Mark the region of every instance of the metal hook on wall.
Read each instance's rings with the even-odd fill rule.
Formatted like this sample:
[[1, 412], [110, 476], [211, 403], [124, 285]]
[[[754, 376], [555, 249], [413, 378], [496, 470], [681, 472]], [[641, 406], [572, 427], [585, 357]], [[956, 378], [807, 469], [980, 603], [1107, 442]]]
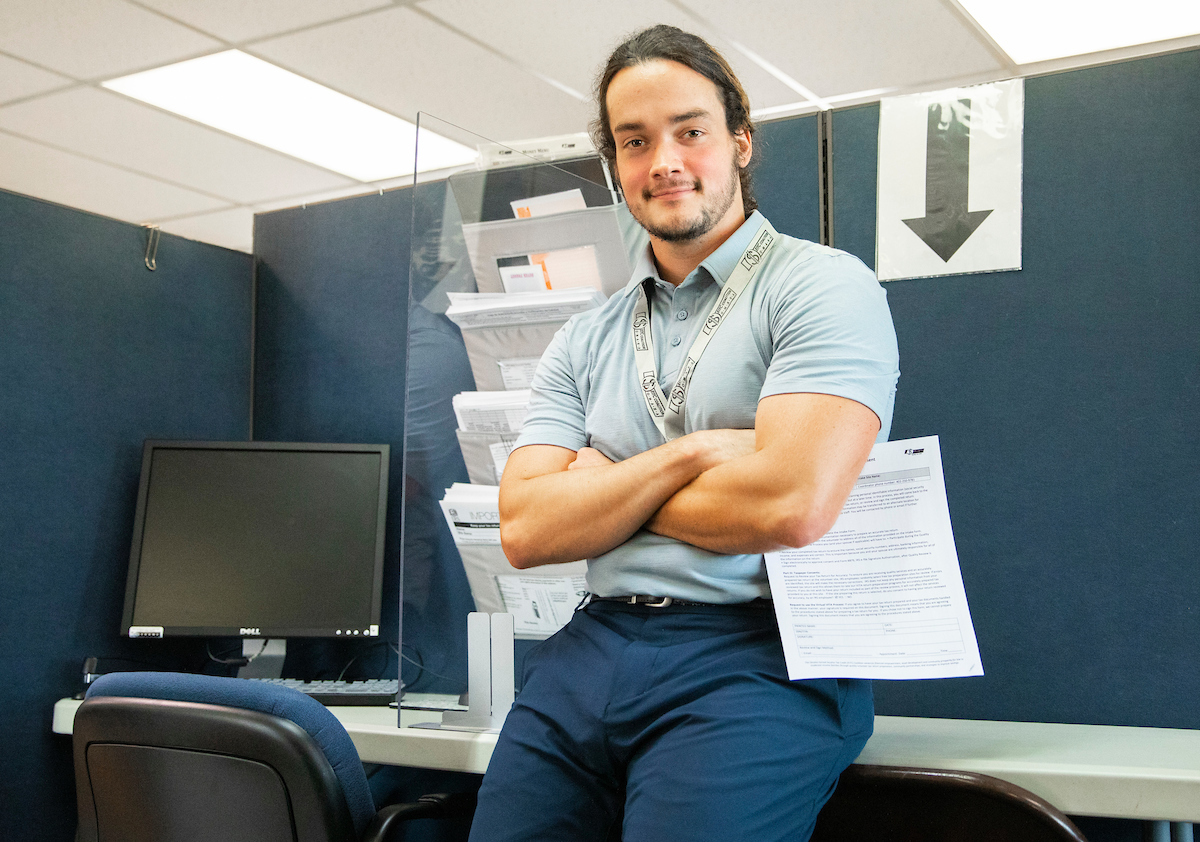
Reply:
[[156, 270], [156, 255], [161, 232], [159, 226], [155, 225], [145, 225], [143, 226], [147, 231], [147, 243], [144, 261], [147, 269], [152, 271]]

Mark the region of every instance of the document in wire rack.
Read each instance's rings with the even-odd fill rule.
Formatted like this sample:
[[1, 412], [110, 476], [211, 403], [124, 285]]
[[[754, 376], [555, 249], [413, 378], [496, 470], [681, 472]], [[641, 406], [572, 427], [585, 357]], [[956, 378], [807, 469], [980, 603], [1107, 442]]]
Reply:
[[472, 485], [456, 483], [446, 490], [441, 506], [461, 558], [476, 608], [481, 612], [513, 614], [515, 636], [520, 639], [546, 639], [567, 623], [586, 590], [586, 561], [579, 561], [545, 566], [523, 571], [514, 570], [505, 556], [500, 542], [498, 488], [494, 485]]
[[948, 509], [938, 437], [934, 436], [876, 444], [835, 525], [823, 539], [803, 548], [765, 555], [790, 679], [826, 678], [925, 679], [980, 675], [984, 674], [961, 576]]

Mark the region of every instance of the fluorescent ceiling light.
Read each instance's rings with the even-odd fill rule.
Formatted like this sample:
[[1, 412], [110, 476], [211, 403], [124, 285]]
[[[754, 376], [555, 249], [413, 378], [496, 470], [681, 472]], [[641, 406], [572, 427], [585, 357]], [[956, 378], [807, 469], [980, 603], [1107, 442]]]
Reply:
[[[416, 125], [239, 51], [231, 50], [103, 82], [106, 88], [366, 183], [413, 174]], [[421, 133], [420, 170], [427, 171], [471, 163], [478, 157], [475, 150], [423, 129]]]
[[1200, 34], [1200, 2], [1191, 0], [1088, 0], [958, 0], [961, 5], [1016, 63], [1023, 64], [1090, 53]]

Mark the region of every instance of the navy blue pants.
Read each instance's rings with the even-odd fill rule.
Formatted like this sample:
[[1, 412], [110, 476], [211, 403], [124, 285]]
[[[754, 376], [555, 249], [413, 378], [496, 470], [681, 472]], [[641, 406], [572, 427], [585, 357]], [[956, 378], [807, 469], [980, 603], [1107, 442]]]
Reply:
[[529, 653], [522, 689], [504, 727], [481, 789], [470, 842], [526, 842], [622, 839], [627, 842], [808, 840], [819, 809], [833, 792], [840, 772], [856, 758], [873, 730], [871, 683], [857, 680], [788, 681], [774, 613], [769, 606], [674, 606], [664, 609], [597, 601], [576, 612], [567, 627]]

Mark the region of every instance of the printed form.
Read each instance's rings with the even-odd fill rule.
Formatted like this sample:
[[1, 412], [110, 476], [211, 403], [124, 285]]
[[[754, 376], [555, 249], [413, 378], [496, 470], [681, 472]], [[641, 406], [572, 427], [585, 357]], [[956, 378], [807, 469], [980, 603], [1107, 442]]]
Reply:
[[949, 516], [938, 437], [934, 436], [876, 444], [835, 525], [823, 539], [804, 548], [765, 555], [790, 679], [826, 678], [923, 679], [983, 675], [983, 670], [961, 576]]

